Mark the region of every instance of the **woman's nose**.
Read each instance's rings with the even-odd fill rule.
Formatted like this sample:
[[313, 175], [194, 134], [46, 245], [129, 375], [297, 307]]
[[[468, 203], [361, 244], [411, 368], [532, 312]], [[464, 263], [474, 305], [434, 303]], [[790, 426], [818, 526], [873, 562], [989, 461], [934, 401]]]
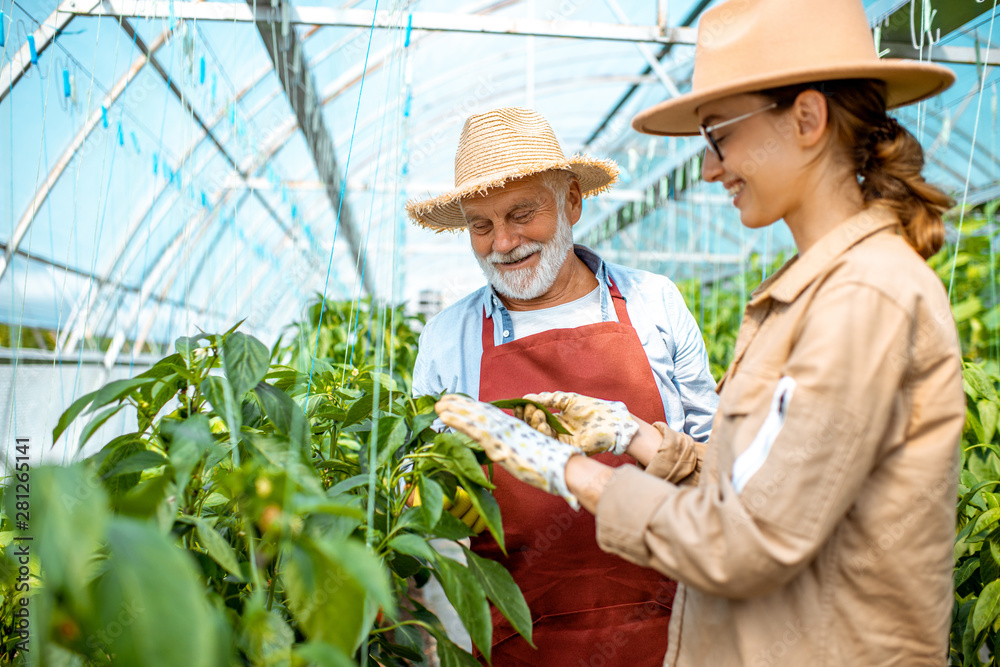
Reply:
[[706, 148], [704, 158], [702, 162], [702, 177], [705, 182], [713, 182], [721, 180], [724, 171], [720, 160], [713, 150]]

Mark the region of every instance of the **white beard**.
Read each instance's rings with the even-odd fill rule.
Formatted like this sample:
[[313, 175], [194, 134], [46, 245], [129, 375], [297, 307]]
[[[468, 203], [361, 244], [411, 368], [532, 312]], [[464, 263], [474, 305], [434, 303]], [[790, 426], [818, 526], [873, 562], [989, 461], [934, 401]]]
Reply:
[[[564, 212], [559, 216], [556, 235], [547, 243], [533, 242], [523, 244], [508, 253], [492, 252], [484, 258], [475, 253], [474, 254], [490, 284], [501, 294], [509, 298], [521, 300], [530, 300], [540, 297], [552, 287], [561, 268], [573, 246], [572, 226]], [[539, 251], [539, 263], [534, 267], [525, 267], [511, 271], [498, 268], [496, 263], [511, 263], [524, 258]]]

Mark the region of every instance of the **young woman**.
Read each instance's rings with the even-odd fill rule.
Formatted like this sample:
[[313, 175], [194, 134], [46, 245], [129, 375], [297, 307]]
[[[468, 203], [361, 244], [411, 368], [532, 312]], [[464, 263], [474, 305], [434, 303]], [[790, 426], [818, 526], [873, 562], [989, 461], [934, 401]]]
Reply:
[[[491, 457], [520, 478], [595, 513], [600, 547], [682, 582], [674, 602], [666, 665], [945, 665], [952, 606], [952, 555], [957, 447], [964, 419], [959, 345], [944, 288], [925, 262], [943, 243], [946, 196], [921, 178], [922, 150], [912, 135], [886, 114], [886, 108], [925, 99], [953, 83], [949, 70], [924, 63], [878, 60], [861, 0], [731, 0], [705, 13], [700, 22], [692, 92], [639, 113], [633, 127], [652, 134], [702, 134], [708, 142], [703, 177], [726, 187], [745, 227], [760, 228], [784, 219], [800, 253], [754, 292], [747, 308], [731, 366], [720, 383], [720, 406], [707, 447], [657, 424], [655, 428], [627, 415], [620, 405], [573, 394], [547, 394], [534, 397], [559, 413], [573, 435], [559, 442], [494, 408], [455, 396], [444, 396], [437, 409], [443, 421], [479, 440]], [[608, 468], [584, 455], [599, 451], [627, 452], [647, 467]], [[524, 419], [546, 432], [544, 421], [527, 409]], [[666, 638], [643, 636], [632, 641], [662, 642]]]

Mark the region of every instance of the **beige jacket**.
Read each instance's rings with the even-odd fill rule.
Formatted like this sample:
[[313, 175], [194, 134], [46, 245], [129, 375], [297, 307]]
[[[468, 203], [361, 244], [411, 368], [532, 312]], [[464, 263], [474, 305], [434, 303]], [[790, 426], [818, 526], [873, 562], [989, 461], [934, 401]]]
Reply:
[[897, 219], [886, 209], [875, 207], [846, 221], [759, 286], [746, 309], [731, 368], [720, 383], [720, 403], [711, 438], [705, 447], [660, 426], [665, 436], [662, 448], [645, 473], [632, 466], [617, 469], [600, 502], [596, 517], [601, 548], [679, 580], [665, 664], [694, 667], [740, 665], [912, 666], [945, 665], [952, 606], [952, 555], [957, 487], [957, 447], [965, 416], [959, 348], [947, 297], [939, 279], [897, 233]]

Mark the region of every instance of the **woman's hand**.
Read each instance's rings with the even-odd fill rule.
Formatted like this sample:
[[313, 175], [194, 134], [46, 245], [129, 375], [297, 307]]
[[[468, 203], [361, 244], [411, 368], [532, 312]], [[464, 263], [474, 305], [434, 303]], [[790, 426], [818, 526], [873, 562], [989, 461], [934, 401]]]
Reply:
[[556, 434], [546, 421], [544, 412], [529, 404], [523, 407], [523, 414], [514, 413], [530, 426], [544, 434], [571, 445], [586, 455], [608, 452], [618, 455], [624, 454], [633, 438], [639, 430], [640, 424], [632, 416], [624, 403], [617, 401], [608, 401], [568, 392], [548, 392], [537, 394], [528, 394], [523, 397], [541, 404], [556, 416], [572, 435]]
[[454, 394], [446, 394], [435, 405], [435, 410], [445, 424], [479, 442], [491, 460], [500, 464], [514, 477], [541, 490], [561, 496], [576, 510], [579, 506], [577, 499], [566, 487], [565, 470], [567, 462], [572, 455], [580, 453], [577, 448], [541, 434], [523, 422], [508, 415], [494, 406]]

